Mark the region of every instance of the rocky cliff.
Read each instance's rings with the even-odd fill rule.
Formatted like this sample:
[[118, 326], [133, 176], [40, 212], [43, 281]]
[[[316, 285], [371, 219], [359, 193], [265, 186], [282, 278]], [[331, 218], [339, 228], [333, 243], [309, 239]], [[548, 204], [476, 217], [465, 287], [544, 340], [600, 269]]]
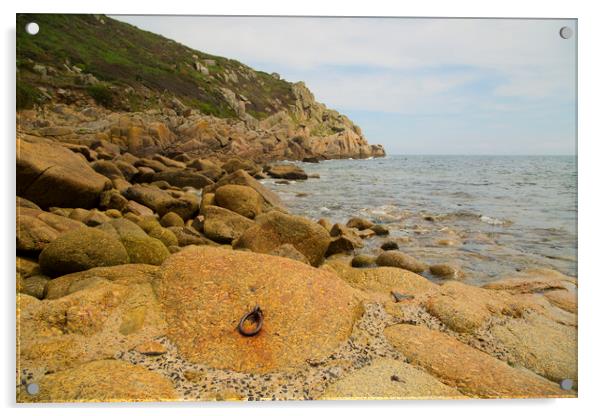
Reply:
[[[359, 127], [345, 116], [315, 101], [313, 94], [302, 82], [291, 83], [281, 79], [279, 75], [257, 71], [237, 61], [210, 55], [188, 48], [173, 41], [104, 16], [96, 15], [23, 15], [17, 15], [17, 93], [18, 129], [23, 133], [47, 137], [64, 142], [89, 145], [99, 140], [117, 145], [123, 150], [141, 156], [158, 152], [173, 156], [184, 152], [194, 156], [212, 155], [224, 159], [234, 155], [257, 161], [314, 158], [318, 159], [379, 157], [385, 154], [382, 146], [369, 144]], [[42, 29], [39, 35], [31, 36], [24, 32], [25, 22], [37, 21]]]

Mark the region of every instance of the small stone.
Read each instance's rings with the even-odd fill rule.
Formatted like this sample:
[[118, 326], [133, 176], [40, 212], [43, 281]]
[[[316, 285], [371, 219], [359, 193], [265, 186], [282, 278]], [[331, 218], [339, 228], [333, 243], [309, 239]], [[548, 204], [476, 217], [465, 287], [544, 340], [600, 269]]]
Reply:
[[388, 235], [389, 233], [389, 229], [384, 226], [380, 224], [375, 224], [377, 225], [373, 225], [370, 229], [375, 232], [376, 235], [381, 236]]
[[390, 240], [385, 242], [381, 245], [381, 249], [386, 251], [391, 250], [397, 250], [399, 249], [399, 245], [394, 241]]

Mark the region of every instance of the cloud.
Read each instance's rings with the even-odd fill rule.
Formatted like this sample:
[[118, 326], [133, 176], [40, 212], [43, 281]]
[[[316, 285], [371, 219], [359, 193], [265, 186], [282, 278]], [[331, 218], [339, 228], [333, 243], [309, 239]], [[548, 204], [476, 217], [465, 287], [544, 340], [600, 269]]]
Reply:
[[[393, 113], [401, 116], [430, 117], [429, 123], [419, 125], [434, 141], [450, 132], [448, 116], [465, 122], [453, 124], [458, 142], [470, 132], [481, 129], [492, 135], [496, 127], [512, 125], [518, 139], [513, 145], [519, 149], [527, 134], [535, 142], [540, 141], [544, 150], [547, 138], [564, 134], [568, 143], [575, 140], [573, 130], [576, 95], [576, 36], [566, 41], [559, 36], [559, 27], [568, 26], [576, 32], [575, 20], [498, 19], [334, 18], [159, 16], [115, 16], [119, 19], [209, 53], [236, 59], [255, 68], [269, 72], [276, 71], [290, 81], [304, 80], [318, 100], [343, 112], [372, 115], [363, 118], [362, 126], [368, 137], [383, 135], [375, 113]], [[398, 119], [387, 119], [389, 129], [403, 129], [403, 124]], [[480, 148], [474, 142], [465, 145]]]

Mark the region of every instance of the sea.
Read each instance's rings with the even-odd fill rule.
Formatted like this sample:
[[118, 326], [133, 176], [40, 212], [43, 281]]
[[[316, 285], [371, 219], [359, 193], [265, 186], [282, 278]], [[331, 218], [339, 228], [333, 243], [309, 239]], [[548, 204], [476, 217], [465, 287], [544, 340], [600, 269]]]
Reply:
[[364, 247], [355, 251], [376, 255], [382, 242], [389, 239], [399, 242], [400, 250], [429, 264], [452, 263], [461, 268], [468, 283], [481, 284], [530, 268], [549, 268], [577, 277], [577, 156], [474, 156], [392, 155], [384, 158], [357, 160], [330, 160], [317, 163], [289, 162], [299, 165], [309, 174], [318, 174], [319, 178], [284, 183], [271, 178], [261, 182], [278, 193], [292, 213], [318, 219], [325, 218], [334, 223], [346, 223], [350, 217], [359, 216], [387, 226], [391, 232], [388, 237], [372, 237], [364, 240]]

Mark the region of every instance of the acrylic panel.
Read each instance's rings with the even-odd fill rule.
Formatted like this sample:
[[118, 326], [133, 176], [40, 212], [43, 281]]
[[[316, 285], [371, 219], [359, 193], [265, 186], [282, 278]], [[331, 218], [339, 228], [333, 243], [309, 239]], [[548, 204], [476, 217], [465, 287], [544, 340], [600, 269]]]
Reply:
[[378, 18], [19, 14], [17, 18], [16, 155], [17, 402], [104, 402], [532, 398], [577, 397], [577, 211], [576, 94], [577, 20], [569, 19]]

